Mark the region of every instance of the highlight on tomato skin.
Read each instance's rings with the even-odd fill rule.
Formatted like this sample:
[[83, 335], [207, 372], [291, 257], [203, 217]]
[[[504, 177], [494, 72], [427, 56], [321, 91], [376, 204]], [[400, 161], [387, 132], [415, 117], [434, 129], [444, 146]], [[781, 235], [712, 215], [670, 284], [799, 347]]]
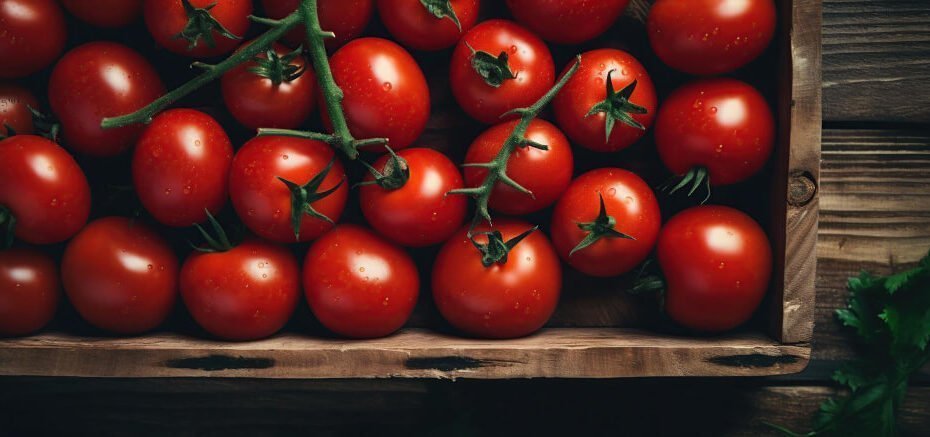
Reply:
[[0, 337], [28, 335], [40, 330], [52, 320], [56, 312], [61, 294], [61, 284], [58, 273], [58, 267], [51, 257], [37, 250], [21, 248], [0, 250]]
[[0, 73], [0, 79], [14, 79], [25, 78], [50, 66], [59, 58], [67, 43], [67, 25], [64, 14], [56, 0], [3, 0], [0, 4]]

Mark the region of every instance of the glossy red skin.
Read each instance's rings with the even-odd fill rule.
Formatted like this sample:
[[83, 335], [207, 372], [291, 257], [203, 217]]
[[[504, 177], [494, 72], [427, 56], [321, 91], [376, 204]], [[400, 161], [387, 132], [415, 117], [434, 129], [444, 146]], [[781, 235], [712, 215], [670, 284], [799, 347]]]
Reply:
[[666, 281], [665, 310], [674, 321], [690, 329], [707, 332], [719, 332], [732, 329], [746, 322], [761, 302], [768, 288], [772, 267], [771, 246], [764, 231], [752, 218], [735, 209], [719, 206], [701, 206], [684, 211], [672, 218], [661, 231], [658, 242], [657, 256]]
[[340, 225], [316, 241], [310, 248], [305, 259], [303, 269], [303, 285], [308, 303], [315, 316], [326, 328], [341, 336], [352, 338], [374, 338], [387, 336], [401, 328], [409, 318], [417, 301], [420, 286], [417, 267], [406, 252], [382, 239], [367, 229], [353, 225]]
[[629, 0], [507, 0], [507, 5], [514, 16], [516, 20], [547, 41], [562, 44], [578, 44], [592, 39], [604, 33], [620, 16], [628, 5]]
[[[500, 182], [495, 185], [488, 205], [496, 211], [510, 215], [523, 215], [538, 211], [554, 204], [571, 182], [574, 162], [570, 144], [567, 139], [556, 126], [543, 120], [535, 119], [530, 124], [526, 133], [527, 139], [549, 146], [549, 150], [545, 151], [530, 147], [516, 148], [508, 160], [507, 173], [511, 178], [532, 192], [533, 196], [528, 195]], [[496, 157], [504, 143], [520, 121], [512, 120], [491, 127], [476, 138], [469, 147], [465, 159], [464, 163], [483, 163], [490, 162]], [[485, 168], [467, 167], [463, 170], [466, 187], [479, 187], [484, 181], [488, 172]]]
[[283, 247], [256, 239], [248, 239], [229, 251], [209, 253], [195, 251], [183, 264], [180, 275], [180, 292], [187, 308], [197, 323], [211, 334], [222, 339], [242, 341], [267, 337], [279, 331], [287, 322], [296, 308], [300, 293], [300, 267], [292, 253]]
[[[350, 131], [355, 138], [388, 138], [392, 149], [396, 151], [410, 146], [424, 130], [430, 114], [430, 95], [425, 76], [412, 56], [402, 47], [391, 41], [379, 38], [361, 38], [352, 41], [336, 51], [330, 59], [334, 79], [344, 92], [343, 108]], [[327, 111], [322, 110], [323, 120], [327, 128], [331, 128]], [[384, 148], [368, 148], [369, 152]], [[320, 108], [326, 108], [321, 99]]]
[[128, 26], [142, 15], [143, 0], [60, 0], [64, 7], [71, 13], [83, 21], [99, 27], [116, 28]]
[[730, 72], [747, 64], [763, 53], [773, 39], [776, 25], [776, 9], [773, 0], [750, 0], [739, 2], [728, 0], [658, 0], [652, 6], [647, 22], [648, 33], [652, 48], [661, 60], [671, 67], [687, 73], [699, 75], [714, 75]]
[[139, 54], [126, 46], [109, 42], [92, 42], [77, 47], [65, 54], [55, 67], [51, 76], [48, 90], [51, 108], [61, 123], [64, 144], [73, 151], [95, 156], [116, 156], [134, 145], [144, 126], [140, 124], [113, 129], [103, 129], [100, 125], [103, 119], [131, 113], [150, 103], [165, 93], [165, 88], [154, 68]]
[[0, 184], [0, 205], [9, 208], [16, 220], [14, 231], [16, 238], [32, 244], [48, 244], [61, 242], [70, 238], [86, 224], [91, 206], [91, 193], [86, 177], [71, 155], [56, 144], [42, 137], [30, 135], [16, 135], [0, 142], [0, 169], [2, 169], [4, 182]]
[[[562, 259], [574, 268], [590, 276], [607, 277], [622, 275], [632, 270], [646, 259], [656, 244], [661, 224], [661, 212], [654, 193], [647, 183], [634, 173], [619, 168], [603, 168], [588, 172], [576, 178], [559, 200], [553, 214], [551, 228], [553, 244]], [[606, 237], [570, 256], [570, 252], [587, 236], [587, 232], [580, 229], [578, 224], [594, 222], [600, 211], [599, 193], [603, 197], [607, 213], [616, 220], [615, 229], [636, 239], [611, 238]]]
[[692, 168], [702, 166], [708, 168], [712, 185], [726, 185], [740, 182], [750, 177], [763, 168], [773, 150], [775, 138], [775, 122], [771, 109], [762, 95], [750, 85], [733, 79], [720, 78], [699, 80], [686, 85], [673, 92], [663, 103], [656, 121], [655, 140], [660, 157], [670, 171], [678, 175], [683, 174]]
[[[378, 233], [397, 244], [410, 247], [426, 247], [446, 241], [463, 223], [467, 208], [467, 197], [445, 194], [450, 191], [464, 187], [462, 177], [455, 164], [440, 152], [425, 148], [408, 148], [397, 153], [406, 161], [409, 171], [409, 178], [404, 186], [392, 191], [374, 184], [361, 186], [359, 190], [361, 209], [367, 221]], [[389, 157], [385, 154], [372, 165], [380, 171], [386, 167]], [[369, 172], [364, 181], [375, 181]]]
[[[291, 205], [291, 195], [285, 184], [277, 178], [281, 177], [300, 185], [304, 185], [325, 168], [335, 154], [329, 145], [318, 141], [276, 136], [262, 136], [250, 140], [237, 151], [230, 172], [229, 192], [232, 203], [238, 215], [246, 226], [258, 236], [278, 243], [289, 243], [311, 241], [330, 229], [332, 225], [323, 220], [304, 215], [301, 225], [299, 240], [295, 238], [290, 219]], [[345, 206], [348, 195], [347, 183], [343, 183], [336, 191], [329, 196], [312, 203], [313, 208], [337, 223]], [[318, 192], [330, 190], [346, 177], [343, 166], [338, 157]]]
[[0, 79], [21, 78], [46, 68], [58, 58], [64, 48], [67, 37], [67, 31], [65, 19], [60, 7], [54, 0], [0, 0], [0, 60]]
[[557, 123], [574, 143], [598, 152], [614, 152], [622, 150], [635, 143], [645, 135], [645, 131], [627, 125], [619, 121], [615, 123], [608, 141], [606, 135], [606, 113], [600, 113], [587, 116], [592, 107], [607, 98], [606, 80], [609, 72], [615, 91], [620, 91], [636, 80], [637, 86], [630, 98], [631, 102], [647, 109], [647, 114], [633, 114], [633, 118], [648, 129], [652, 126], [656, 115], [658, 104], [655, 87], [650, 75], [639, 61], [627, 52], [614, 49], [598, 49], [582, 54], [581, 66], [553, 101], [553, 108]]
[[[143, 15], [146, 26], [155, 41], [161, 46], [176, 54], [197, 58], [213, 57], [229, 53], [240, 44], [241, 39], [231, 39], [213, 31], [215, 45], [211, 47], [201, 38], [193, 49], [188, 50], [189, 42], [183, 38], [176, 38], [182, 31], [188, 23], [188, 17], [181, 0], [146, 0], [144, 4]], [[231, 33], [241, 38], [247, 33], [250, 23], [248, 16], [252, 13], [252, 0], [189, 0], [192, 6], [202, 8], [215, 3], [217, 5], [210, 10], [210, 14]]]
[[141, 203], [154, 218], [165, 225], [177, 227], [187, 227], [207, 220], [205, 209], [216, 215], [226, 203], [228, 177], [233, 155], [232, 145], [221, 125], [208, 115], [192, 109], [173, 109], [164, 112], [155, 117], [142, 134], [133, 155], [132, 166], [133, 183]]
[[39, 109], [39, 105], [38, 101], [32, 93], [28, 90], [12, 83], [0, 82], [0, 137], [10, 135], [6, 127], [11, 127], [16, 134], [30, 134], [34, 133], [34, 126], [31, 113], [28, 108]]
[[461, 25], [461, 30], [456, 26], [455, 22], [448, 17], [438, 19], [427, 10], [420, 1], [398, 0], [376, 0], [380, 19], [394, 38], [402, 44], [413, 49], [430, 51], [443, 49], [455, 45], [464, 33], [473, 27], [477, 21], [480, 7], [480, 0], [451, 0], [451, 5]]
[[50, 322], [54, 316], [60, 298], [61, 288], [57, 267], [50, 257], [37, 251], [28, 249], [7, 249], [0, 252], [0, 336], [20, 336], [29, 334], [39, 330]]
[[[540, 329], [550, 318], [559, 300], [562, 276], [560, 261], [550, 242], [541, 231], [535, 231], [514, 247], [504, 265], [496, 264], [486, 268], [481, 261], [481, 254], [467, 237], [468, 226], [465, 226], [445, 244], [437, 255], [433, 268], [432, 279], [433, 298], [441, 314], [454, 327], [466, 334], [484, 338], [512, 338], [526, 336]], [[531, 228], [531, 224], [514, 219], [496, 218], [493, 227], [501, 232], [505, 241], [513, 238]], [[485, 232], [489, 229], [485, 223], [476, 227], [476, 232]], [[481, 243], [487, 243], [487, 237], [479, 235], [475, 239]]]
[[176, 300], [178, 276], [178, 261], [170, 246], [154, 231], [142, 223], [119, 217], [105, 217], [92, 222], [70, 241], [64, 252], [61, 268], [62, 280], [66, 294], [80, 315], [89, 323], [101, 329], [119, 334], [131, 335], [143, 333], [160, 325], [170, 313]]
[[[304, 57], [299, 55], [291, 63], [305, 68], [304, 73], [298, 78], [275, 85], [272, 80], [249, 71], [258, 64], [250, 61], [239, 65], [222, 76], [221, 87], [225, 106], [237, 121], [248, 128], [255, 129], [262, 127], [271, 128], [293, 129], [299, 127], [308, 117], [316, 105], [317, 79]], [[274, 43], [274, 51], [283, 57], [292, 51], [282, 45]], [[267, 58], [263, 52], [260, 57]]]
[[[372, 17], [374, 8], [374, 0], [318, 0], [318, 13], [322, 30], [335, 33], [335, 38], [326, 39], [325, 44], [328, 49], [334, 49], [357, 37], [364, 31]], [[266, 13], [269, 18], [278, 19], [285, 17], [297, 9], [300, 0], [262, 0], [262, 4]], [[299, 26], [287, 34], [284, 39], [291, 45], [296, 46], [302, 44], [306, 39], [306, 32], [303, 26]]]
[[[551, 53], [543, 41], [526, 29], [510, 21], [495, 19], [482, 22], [467, 32], [457, 45], [452, 55], [450, 70], [450, 80], [454, 97], [465, 112], [474, 119], [486, 124], [498, 123], [504, 113], [513, 109], [531, 106], [553, 86], [555, 78], [555, 69]], [[503, 51], [507, 52], [509, 57], [508, 64], [516, 79], [505, 80], [498, 89], [488, 85], [471, 65], [472, 53], [466, 43], [477, 51], [484, 51], [496, 57]]]

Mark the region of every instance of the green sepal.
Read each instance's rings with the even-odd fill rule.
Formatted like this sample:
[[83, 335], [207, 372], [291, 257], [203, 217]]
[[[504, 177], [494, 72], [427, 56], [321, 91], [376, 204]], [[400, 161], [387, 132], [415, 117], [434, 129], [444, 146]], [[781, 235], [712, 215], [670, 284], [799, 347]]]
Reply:
[[185, 39], [188, 43], [187, 51], [195, 49], [201, 40], [209, 47], [216, 47], [216, 42], [213, 36], [213, 32], [215, 31], [225, 38], [236, 40], [241, 40], [242, 38], [233, 34], [211, 15], [209, 11], [218, 4], [215, 2], [202, 8], [193, 6], [189, 0], [181, 0], [188, 18], [188, 21], [184, 28], [179, 34], [175, 35], [174, 39]]
[[15, 238], [15, 234], [14, 230], [16, 222], [15, 216], [13, 215], [11, 210], [4, 206], [0, 205], [0, 248], [7, 249], [11, 247]]
[[317, 192], [330, 171], [336, 160], [335, 155], [323, 170], [312, 178], [309, 182], [302, 186], [281, 177], [277, 178], [287, 186], [291, 194], [291, 222], [295, 237], [295, 241], [299, 241], [300, 226], [304, 215], [306, 215], [334, 224], [330, 218], [314, 209], [312, 203], [329, 196], [337, 190], [346, 181], [343, 179], [332, 188], [322, 192]]
[[687, 187], [690, 187], [687, 193], [687, 197], [691, 197], [699, 188], [703, 187], [706, 192], [704, 199], [699, 203], [703, 205], [710, 199], [712, 192], [709, 172], [706, 167], [694, 167], [680, 177], [674, 177], [659, 187], [659, 190], [671, 195]]
[[615, 218], [607, 214], [606, 208], [602, 194], [598, 193], [600, 203], [600, 207], [598, 215], [593, 222], [577, 223], [578, 227], [587, 233], [584, 239], [569, 253], [569, 257], [582, 250], [594, 244], [603, 238], [618, 238], [634, 240], [636, 238], [618, 231], [615, 228], [617, 223]]
[[[482, 263], [485, 267], [489, 267], [496, 263], [505, 264], [507, 261], [509, 253], [513, 248], [529, 235], [538, 230], [538, 226], [534, 226], [521, 234], [505, 242], [500, 231], [496, 230], [489, 232], [484, 232], [469, 236], [472, 243], [479, 251], [482, 256]], [[488, 242], [483, 244], [479, 243], [474, 239], [475, 235], [484, 235], [488, 237]]]
[[293, 60], [302, 53], [302, 46], [282, 56], [278, 54], [273, 48], [269, 48], [266, 52], [265, 57], [257, 56], [252, 60], [256, 65], [246, 70], [257, 75], [271, 80], [274, 85], [278, 85], [284, 82], [290, 82], [302, 76], [306, 70], [305, 65], [303, 66], [292, 64]]
[[516, 75], [512, 72], [508, 64], [509, 57], [504, 50], [496, 57], [484, 51], [478, 51], [473, 48], [466, 42], [465, 44], [471, 51], [472, 55], [471, 60], [471, 65], [477, 74], [483, 78], [486, 84], [497, 89], [507, 80], [515, 79]]
[[449, 18], [456, 26], [460, 33], [462, 30], [462, 26], [451, 4], [451, 0], [420, 0], [420, 2], [429, 13], [438, 19]]
[[399, 156], [389, 147], [385, 146], [390, 156], [382, 170], [378, 170], [366, 162], [360, 161], [369, 171], [375, 180], [359, 182], [356, 186], [377, 185], [386, 190], [395, 190], [404, 186], [409, 178], [409, 167], [407, 161], [403, 158]]
[[616, 122], [619, 121], [627, 125], [640, 130], [645, 130], [645, 126], [634, 119], [632, 115], [640, 115], [647, 114], [648, 110], [644, 107], [634, 104], [629, 100], [636, 88], [639, 81], [635, 80], [618, 92], [615, 92], [611, 77], [614, 70], [612, 70], [607, 74], [606, 87], [606, 99], [592, 106], [586, 116], [587, 117], [600, 113], [605, 113], [605, 131], [606, 133], [605, 142], [609, 141], [611, 134]]
[[193, 224], [206, 243], [206, 248], [202, 245], [195, 245], [189, 242], [190, 245], [194, 250], [207, 253], [225, 252], [230, 250], [235, 246], [231, 242], [226, 232], [222, 226], [206, 207], [204, 210], [207, 216], [214, 235], [212, 235], [199, 223]]

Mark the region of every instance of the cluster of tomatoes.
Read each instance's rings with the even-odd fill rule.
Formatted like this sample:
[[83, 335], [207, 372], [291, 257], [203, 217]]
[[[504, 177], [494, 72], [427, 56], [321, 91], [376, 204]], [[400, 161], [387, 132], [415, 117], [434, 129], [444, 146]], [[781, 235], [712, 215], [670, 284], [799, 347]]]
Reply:
[[[219, 88], [228, 113], [244, 127], [266, 131], [235, 148], [223, 126], [208, 113], [181, 107], [160, 112], [148, 123], [104, 130], [101, 120], [134, 112], [166, 94], [166, 87], [148, 59], [122, 44], [106, 41], [84, 43], [63, 53], [67, 40], [66, 12], [94, 26], [120, 28], [142, 17], [154, 43], [175, 54], [198, 59], [227, 55], [244, 47], [253, 7], [270, 18], [260, 22], [273, 26], [298, 8], [301, 0], [103, 0], [0, 0], [0, 80], [0, 170], [0, 223], [19, 243], [0, 252], [0, 335], [23, 335], [38, 330], [53, 317], [61, 287], [83, 320], [101, 329], [126, 335], [146, 332], [165, 322], [179, 295], [196, 323], [218, 338], [240, 340], [263, 338], [280, 330], [299, 306], [301, 289], [318, 322], [338, 335], [354, 338], [384, 337], [405, 325], [419, 297], [421, 268], [404, 249], [442, 245], [432, 262], [429, 288], [439, 312], [453, 327], [469, 335], [499, 339], [527, 335], [544, 326], [560, 299], [563, 263], [591, 277], [614, 277], [634, 271], [654, 252], [665, 279], [665, 309], [675, 322], [698, 331], [723, 331], [748, 321], [769, 286], [771, 247], [761, 227], [745, 213], [724, 206], [697, 206], [678, 213], [664, 224], [655, 191], [636, 172], [607, 167], [576, 175], [572, 146], [612, 155], [632, 145], [653, 129], [659, 157], [676, 179], [667, 188], [694, 192], [744, 181], [764, 168], [774, 145], [774, 119], [768, 103], [753, 86], [730, 78], [698, 78], [671, 93], [660, 105], [650, 74], [632, 54], [607, 47], [584, 52], [559, 74], [547, 43], [574, 46], [606, 32], [628, 7], [628, 0], [506, 0], [513, 19], [480, 19], [480, 0], [318, 0], [320, 26], [336, 35], [326, 41], [332, 78], [342, 91], [341, 103], [323, 91], [305, 51], [307, 33], [299, 25], [255, 58], [223, 73]], [[656, 0], [648, 15], [648, 38], [657, 56], [671, 68], [698, 76], [723, 75], [746, 65], [768, 48], [776, 26], [773, 0]], [[430, 87], [410, 50], [429, 51], [452, 48], [448, 78], [454, 98], [465, 114], [488, 126], [465, 152], [463, 170], [444, 153], [416, 145], [430, 117]], [[91, 220], [91, 186], [72, 154], [91, 161], [131, 153], [132, 187], [147, 214], [145, 218], [104, 217]], [[338, 107], [354, 139], [387, 138], [389, 146], [369, 146], [357, 162], [345, 159], [319, 136], [294, 134], [317, 109], [326, 129], [334, 129], [332, 106]], [[157, 229], [195, 227], [206, 240], [180, 262], [177, 252]], [[48, 103], [61, 135], [30, 91], [12, 81], [49, 68]], [[468, 195], [480, 197], [482, 183], [495, 176], [487, 203], [494, 220], [469, 219]], [[232, 242], [216, 219], [228, 202], [249, 234]], [[552, 102], [552, 121], [526, 118], [525, 110], [547, 95], [565, 77]], [[354, 189], [367, 227], [339, 223], [350, 197]], [[375, 12], [394, 39], [360, 37]], [[548, 237], [521, 216], [552, 210]], [[60, 263], [33, 246], [67, 242]], [[501, 150], [517, 129], [526, 129], [512, 155], [501, 157]], [[348, 164], [366, 166], [364, 179], [347, 181]], [[287, 244], [310, 243], [301, 265]]]

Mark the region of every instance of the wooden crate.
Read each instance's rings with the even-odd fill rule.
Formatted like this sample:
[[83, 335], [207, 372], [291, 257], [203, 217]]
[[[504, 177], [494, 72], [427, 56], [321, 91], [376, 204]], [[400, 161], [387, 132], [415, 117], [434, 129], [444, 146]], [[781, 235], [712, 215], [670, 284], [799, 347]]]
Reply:
[[[410, 327], [388, 338], [364, 341], [333, 339], [292, 329], [267, 340], [241, 343], [220, 342], [193, 335], [165, 332], [130, 338], [91, 336], [56, 330], [26, 338], [0, 340], [0, 375], [27, 375], [105, 377], [247, 377], [270, 378], [359, 378], [382, 377], [494, 378], [553, 377], [592, 378], [672, 376], [757, 376], [800, 372], [809, 361], [814, 312], [815, 252], [818, 207], [817, 184], [819, 174], [821, 119], [821, 0], [779, 0], [780, 27], [774, 63], [779, 66], [776, 96], [779, 139], [769, 182], [771, 197], [769, 231], [776, 259], [770, 295], [752, 327], [723, 336], [705, 337], [656, 333], [635, 314], [636, 305], [623, 295], [617, 281], [596, 282], [568, 274], [562, 304], [548, 327], [532, 337], [500, 341], [469, 339], [427, 328], [436, 324], [436, 316], [415, 315]], [[442, 143], [449, 137], [448, 129], [435, 127], [458, 117], [440, 115], [432, 120], [424, 139]], [[648, 8], [647, 2], [634, 0], [629, 13], [642, 20]]]

